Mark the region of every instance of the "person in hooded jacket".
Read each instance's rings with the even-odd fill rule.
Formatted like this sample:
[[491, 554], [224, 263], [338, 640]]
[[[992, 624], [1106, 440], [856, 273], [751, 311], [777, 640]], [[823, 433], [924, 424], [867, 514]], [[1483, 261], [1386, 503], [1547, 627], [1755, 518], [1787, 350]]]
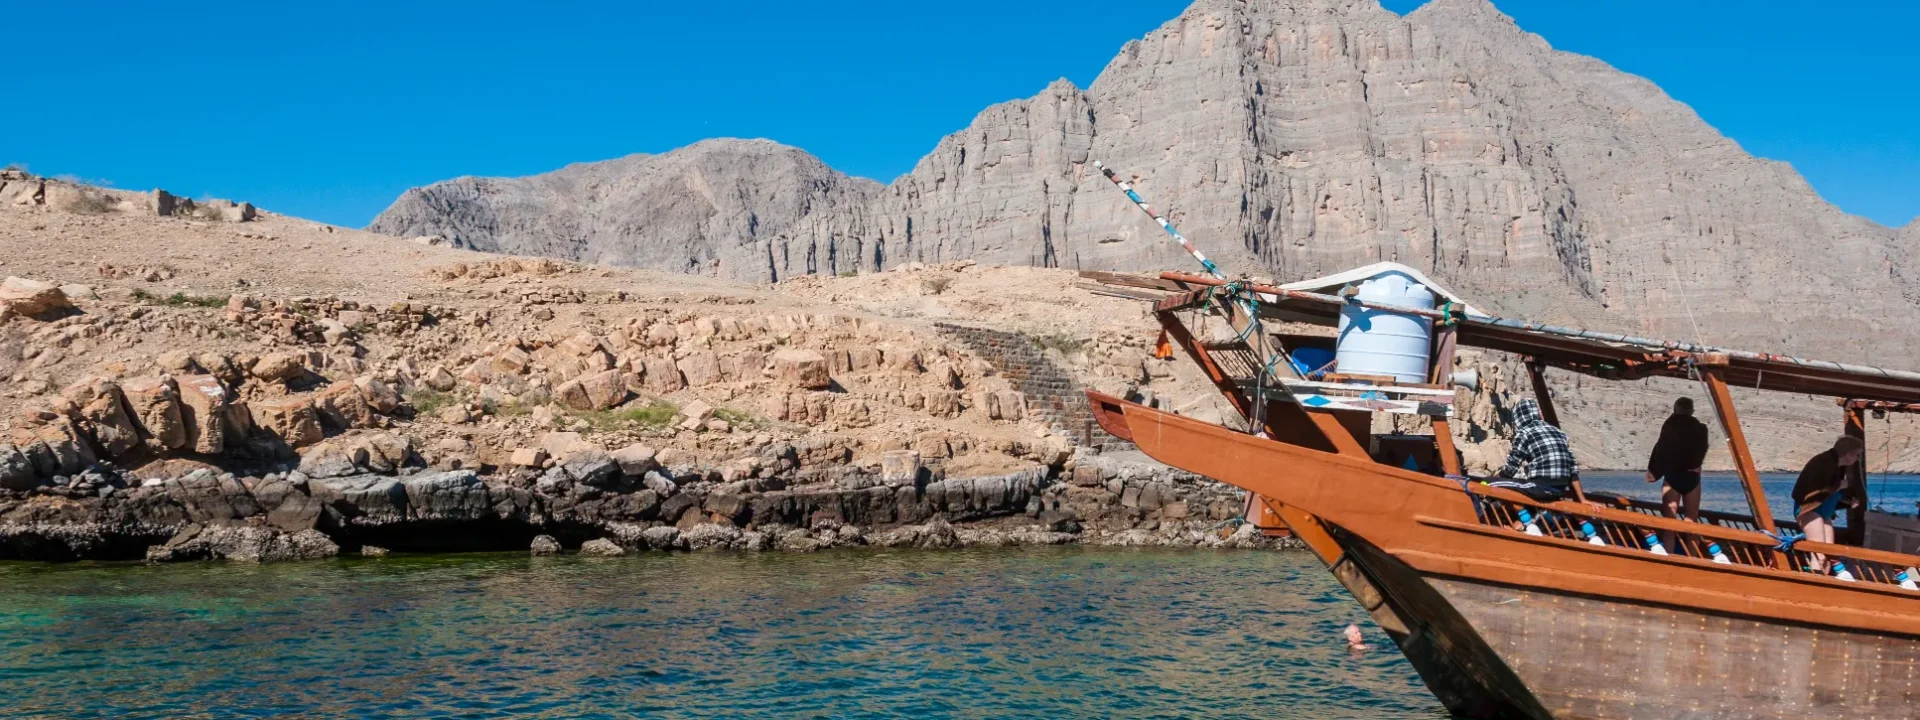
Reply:
[[[1538, 501], [1551, 502], [1566, 495], [1577, 478], [1578, 468], [1567, 437], [1563, 431], [1546, 422], [1536, 400], [1526, 399], [1516, 404], [1512, 416], [1516, 430], [1506, 462], [1496, 475], [1507, 479], [1488, 483], [1493, 486], [1517, 490]], [[1512, 479], [1519, 477], [1524, 469], [1524, 481]]]
[[1699, 522], [1701, 469], [1709, 447], [1708, 427], [1693, 416], [1694, 404], [1691, 398], [1681, 397], [1675, 401], [1673, 412], [1663, 425], [1647, 464], [1646, 482], [1651, 483], [1664, 480], [1663, 500], [1670, 516]]

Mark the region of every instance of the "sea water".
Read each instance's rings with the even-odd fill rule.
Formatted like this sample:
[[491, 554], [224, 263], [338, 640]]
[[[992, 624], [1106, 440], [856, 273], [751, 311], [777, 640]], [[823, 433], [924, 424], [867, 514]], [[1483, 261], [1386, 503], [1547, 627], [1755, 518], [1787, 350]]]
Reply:
[[[1872, 474], [1866, 480], [1870, 507], [1897, 514], [1913, 516], [1920, 498], [1920, 476]], [[1742, 482], [1732, 473], [1703, 474], [1701, 508], [1745, 515], [1751, 514]], [[1583, 472], [1582, 489], [1614, 493], [1651, 501], [1659, 501], [1663, 483], [1645, 483], [1643, 473], [1604, 472]], [[1775, 518], [1794, 520], [1796, 513], [1791, 497], [1791, 490], [1797, 475], [1785, 473], [1763, 473], [1761, 477], [1763, 489]], [[1846, 512], [1841, 512], [1837, 524], [1846, 527]]]
[[[9, 717], [197, 717], [1012, 718], [1441, 718], [1446, 716], [1393, 646], [1317, 561], [1304, 552], [1070, 548], [834, 551], [811, 554], [655, 554], [601, 559], [512, 555], [399, 556], [261, 565], [214, 563], [164, 565], [0, 564], [0, 714]], [[1349, 651], [1340, 631], [1354, 621], [1366, 628], [1372, 651]]]

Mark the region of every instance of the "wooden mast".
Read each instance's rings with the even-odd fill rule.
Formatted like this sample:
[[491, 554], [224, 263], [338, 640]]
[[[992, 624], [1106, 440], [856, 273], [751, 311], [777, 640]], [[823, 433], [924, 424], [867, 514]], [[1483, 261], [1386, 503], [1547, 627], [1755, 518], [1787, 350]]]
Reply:
[[[1731, 454], [1736, 464], [1756, 527], [1763, 532], [1773, 535], [1778, 532], [1754, 461], [1726, 383], [1718, 366], [1707, 366], [1703, 363], [1699, 369], [1725, 433]], [[1785, 554], [1776, 550], [1773, 554], [1775, 567], [1783, 569], [1791, 568]]]
[[[1428, 383], [1445, 386], [1449, 383], [1457, 347], [1457, 325], [1445, 325], [1436, 332], [1434, 362]], [[1433, 415], [1431, 421], [1437, 451], [1443, 471], [1450, 476], [1463, 476], [1464, 472], [1460, 457], [1454, 445], [1449, 418], [1443, 415]]]

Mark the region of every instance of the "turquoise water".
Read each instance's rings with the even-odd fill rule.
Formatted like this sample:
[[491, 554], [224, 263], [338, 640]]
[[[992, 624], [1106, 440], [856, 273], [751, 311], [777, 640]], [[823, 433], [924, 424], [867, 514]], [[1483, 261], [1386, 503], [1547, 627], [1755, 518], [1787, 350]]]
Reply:
[[[1399, 654], [1312, 557], [1298, 552], [1030, 548], [956, 551], [868, 551], [809, 554], [658, 554], [608, 559], [484, 555], [399, 557], [263, 565], [0, 565], [0, 715], [11, 717], [179, 717], [1120, 718], [1445, 718]], [[1338, 636], [1349, 622], [1359, 622], [1379, 649], [1353, 654]]]

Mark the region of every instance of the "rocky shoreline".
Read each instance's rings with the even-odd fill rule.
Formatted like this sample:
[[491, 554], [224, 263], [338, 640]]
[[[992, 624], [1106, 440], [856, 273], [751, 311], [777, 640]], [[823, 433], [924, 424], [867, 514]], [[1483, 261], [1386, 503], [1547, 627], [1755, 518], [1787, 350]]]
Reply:
[[[1244, 496], [1231, 488], [1163, 466], [1084, 450], [1055, 467], [1035, 466], [1001, 474], [954, 479], [917, 464], [907, 474], [870, 473], [851, 465], [833, 479], [800, 483], [799, 452], [790, 444], [770, 444], [762, 459], [773, 472], [731, 482], [720, 468], [660, 466], [648, 453], [628, 450], [612, 453], [585, 445], [536, 467], [519, 467], [491, 474], [426, 468], [403, 438], [368, 434], [343, 462], [316, 455], [296, 465], [257, 475], [238, 475], [203, 466], [178, 477], [139, 479], [103, 464], [23, 490], [0, 491], [0, 559], [56, 561], [275, 561], [324, 558], [349, 553], [499, 551], [609, 555], [649, 551], [807, 551], [856, 546], [930, 548], [1062, 544], [1263, 548], [1288, 546], [1237, 522]], [[399, 447], [391, 463], [365, 452], [382, 444]]]

